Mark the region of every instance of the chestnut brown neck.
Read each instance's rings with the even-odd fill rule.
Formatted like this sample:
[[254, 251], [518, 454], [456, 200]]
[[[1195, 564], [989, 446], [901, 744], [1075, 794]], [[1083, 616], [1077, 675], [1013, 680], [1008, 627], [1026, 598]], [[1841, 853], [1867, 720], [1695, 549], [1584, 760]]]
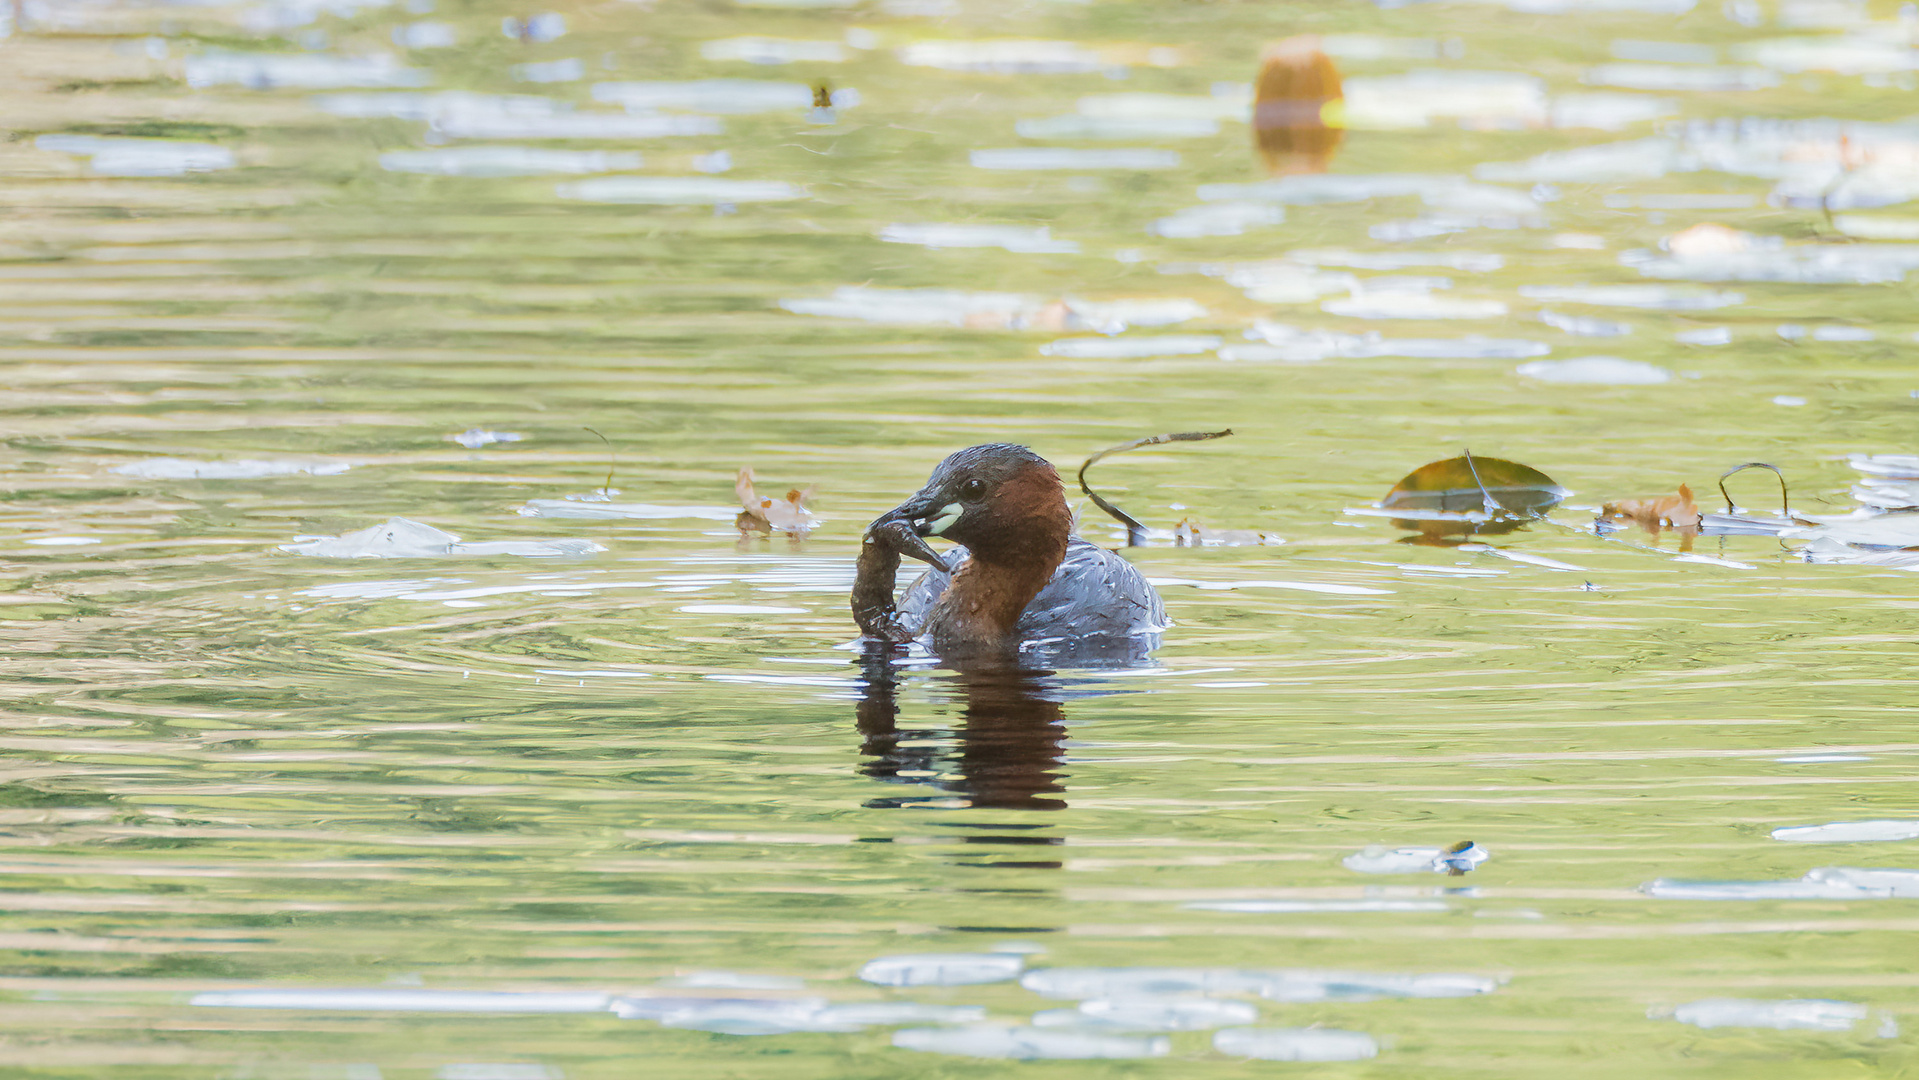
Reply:
[[927, 623], [937, 649], [1015, 646], [1014, 635], [1020, 615], [1051, 578], [1065, 556], [1071, 532], [1071, 516], [1058, 475], [1050, 465], [1036, 465], [1003, 484], [995, 494], [992, 515], [960, 541], [968, 547], [969, 557], [957, 570], [951, 583], [932, 609]]

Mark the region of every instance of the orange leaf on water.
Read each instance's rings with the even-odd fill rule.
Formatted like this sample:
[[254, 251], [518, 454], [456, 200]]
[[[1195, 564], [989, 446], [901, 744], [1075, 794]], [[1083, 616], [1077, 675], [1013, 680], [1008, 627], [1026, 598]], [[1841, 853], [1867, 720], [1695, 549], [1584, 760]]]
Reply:
[[741, 530], [771, 531], [775, 529], [794, 534], [805, 534], [818, 523], [818, 518], [803, 504], [813, 489], [790, 489], [782, 499], [761, 498], [755, 491], [753, 470], [749, 467], [741, 469], [736, 480], [736, 493], [744, 510], [735, 521]]
[[1637, 523], [1651, 533], [1658, 533], [1662, 527], [1681, 528], [1697, 528], [1702, 519], [1689, 487], [1681, 484], [1676, 494], [1649, 498], [1629, 499], [1605, 503], [1602, 507], [1602, 515], [1607, 518]]

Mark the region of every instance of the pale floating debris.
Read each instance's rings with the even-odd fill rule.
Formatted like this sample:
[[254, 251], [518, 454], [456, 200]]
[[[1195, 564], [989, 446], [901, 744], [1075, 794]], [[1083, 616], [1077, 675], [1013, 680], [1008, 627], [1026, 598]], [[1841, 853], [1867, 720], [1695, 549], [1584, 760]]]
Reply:
[[1691, 252], [1674, 251], [1670, 256], [1643, 249], [1621, 253], [1620, 262], [1649, 277], [1697, 281], [1748, 281], [1811, 284], [1877, 284], [1903, 281], [1908, 273], [1919, 266], [1919, 245], [1817, 244], [1778, 247], [1755, 244], [1738, 250], [1713, 250], [1698, 246]]
[[25, 544], [37, 546], [87, 546], [100, 544], [101, 540], [97, 537], [77, 536], [41, 536], [22, 539]]
[[1504, 267], [1504, 257], [1497, 254], [1465, 251], [1380, 251], [1362, 252], [1345, 249], [1331, 248], [1327, 249], [1297, 249], [1288, 253], [1287, 258], [1291, 261], [1314, 266], [1337, 266], [1380, 271], [1400, 270], [1425, 267], [1438, 267], [1468, 272], [1490, 272]]
[[1167, 275], [1190, 273], [1220, 278], [1241, 289], [1249, 298], [1262, 303], [1306, 303], [1334, 293], [1350, 291], [1360, 286], [1356, 275], [1340, 272], [1327, 272], [1288, 260], [1263, 260], [1258, 262], [1226, 263], [1161, 264], [1159, 272]]
[[1549, 110], [1543, 81], [1534, 76], [1510, 72], [1438, 70], [1417, 70], [1402, 75], [1350, 78], [1344, 81], [1344, 121], [1350, 128], [1390, 130], [1427, 127], [1437, 118], [1453, 118], [1470, 127], [1510, 128], [1536, 126], [1544, 121]]
[[237, 480], [296, 475], [328, 476], [343, 473], [352, 468], [352, 464], [341, 462], [275, 460], [245, 460], [208, 461], [163, 457], [146, 459], [113, 467], [110, 471], [117, 474], [147, 479]]
[[1100, 53], [1077, 43], [1062, 41], [999, 40], [995, 41], [927, 41], [912, 43], [897, 51], [897, 57], [903, 64], [947, 70], [995, 74], [1065, 74], [1101, 72], [1113, 67]]
[[1807, 398], [1785, 395], [1779, 395], [1771, 398], [1771, 403], [1777, 406], [1788, 407], [1797, 407], [1807, 405]]
[[754, 999], [748, 998], [655, 997], [636, 996], [613, 999], [610, 1010], [623, 1019], [655, 1020], [663, 1026], [733, 1035], [756, 1036], [811, 1032], [842, 1033], [863, 1030], [868, 1027], [912, 1023], [971, 1023], [984, 1019], [985, 1009], [973, 1006], [944, 1006], [902, 1002], [884, 1002], [833, 1004], [816, 997]]
[[1285, 220], [1285, 213], [1282, 207], [1273, 204], [1228, 202], [1207, 204], [1183, 209], [1169, 216], [1155, 220], [1148, 227], [1147, 232], [1166, 238], [1188, 238], [1243, 235], [1247, 229], [1282, 224]]
[[1811, 334], [1812, 340], [1832, 342], [1864, 342], [1876, 340], [1876, 335], [1872, 330], [1862, 327], [1832, 324], [1814, 327]]
[[[1461, 544], [1455, 550], [1466, 553], [1485, 554], [1511, 561], [1556, 571], [1585, 573], [1590, 571], [1585, 568], [1545, 557], [1483, 544]], [[1412, 517], [1417, 515], [1392, 511], [1400, 516]]]
[[1680, 1005], [1671, 1012], [1672, 1020], [1706, 1029], [1725, 1027], [1758, 1028], [1790, 1030], [1849, 1031], [1869, 1014], [1866, 1006], [1854, 1003], [1816, 999], [1766, 1000], [1725, 998], [1711, 998]]
[[1078, 242], [1051, 238], [1049, 227], [980, 224], [896, 224], [883, 227], [878, 234], [880, 241], [918, 245], [936, 249], [997, 247], [1014, 253], [1077, 253], [1080, 249]]
[[1040, 139], [1096, 139], [1145, 140], [1165, 138], [1196, 138], [1216, 135], [1219, 129], [1217, 120], [1209, 116], [1095, 116], [1070, 114], [1062, 116], [1022, 120], [1015, 124], [1016, 133], [1025, 138]]
[[1847, 235], [1868, 240], [1895, 241], [1919, 241], [1919, 218], [1898, 218], [1851, 214], [1838, 214], [1833, 217], [1834, 226]]
[[1919, 820], [1874, 820], [1854, 822], [1836, 822], [1817, 825], [1777, 828], [1772, 831], [1771, 837], [1776, 840], [1801, 843], [1837, 843], [1899, 841], [1919, 838]]
[[1393, 595], [1392, 591], [1352, 585], [1274, 580], [1259, 580], [1216, 582], [1182, 578], [1154, 577], [1147, 580], [1156, 587], [1184, 586], [1209, 591], [1234, 591], [1244, 588], [1267, 588], [1335, 595]]
[[1382, 222], [1368, 226], [1368, 235], [1374, 239], [1390, 242], [1408, 242], [1455, 234], [1477, 228], [1509, 230], [1544, 226], [1543, 218], [1500, 214], [1480, 215], [1439, 212], [1426, 214], [1414, 219]]
[[1310, 205], [1363, 201], [1377, 198], [1418, 197], [1429, 206], [1463, 213], [1531, 215], [1539, 211], [1540, 203], [1529, 193], [1473, 182], [1458, 176], [1423, 174], [1305, 174], [1252, 183], [1200, 185], [1196, 194], [1203, 201], [1263, 201], [1294, 205]]
[[1515, 371], [1522, 376], [1545, 382], [1562, 383], [1620, 385], [1654, 385], [1672, 381], [1672, 373], [1667, 369], [1643, 362], [1608, 356], [1591, 356], [1561, 360], [1537, 361], [1521, 365]]
[[1659, 63], [1715, 64], [1719, 62], [1719, 52], [1715, 46], [1687, 43], [1628, 39], [1615, 39], [1610, 47], [1611, 56], [1620, 60]]
[[46, 151], [87, 156], [91, 171], [99, 175], [129, 177], [167, 177], [233, 169], [237, 162], [232, 150], [214, 144], [178, 141], [166, 139], [53, 134], [35, 138], [35, 147]]
[[355, 118], [392, 118], [433, 122], [446, 115], [465, 112], [484, 113], [502, 113], [518, 116], [548, 116], [568, 110], [567, 104], [551, 98], [531, 95], [496, 95], [459, 91], [444, 91], [431, 93], [398, 92], [378, 93], [344, 93], [316, 95], [310, 100], [314, 107], [331, 115]]
[[1650, 138], [1629, 142], [1612, 143], [1547, 152], [1521, 162], [1490, 162], [1475, 167], [1474, 176], [1481, 180], [1515, 183], [1585, 183], [1658, 178], [1673, 170], [1680, 163], [1680, 152], [1676, 143], [1667, 138]]
[[1579, 303], [1600, 306], [1628, 307], [1652, 310], [1679, 311], [1711, 310], [1741, 304], [1745, 299], [1744, 294], [1733, 292], [1679, 289], [1657, 285], [1558, 286], [1522, 285], [1518, 291], [1522, 297], [1548, 302]]
[[764, 37], [744, 36], [703, 42], [699, 54], [710, 62], [741, 62], [764, 66], [781, 65], [798, 62], [838, 63], [847, 60], [846, 47], [840, 42], [829, 40], [800, 40]]
[[1910, 479], [1919, 479], [1919, 455], [1907, 454], [1850, 454], [1847, 461], [1855, 470], [1870, 476]]
[[1152, 93], [1124, 93], [1089, 95], [1079, 98], [1075, 107], [1079, 115], [1100, 120], [1123, 121], [1179, 120], [1188, 121], [1249, 120], [1252, 103], [1251, 86], [1220, 84], [1213, 95], [1183, 95]]
[[1258, 1019], [1258, 1007], [1246, 1002], [1195, 997], [1129, 997], [1125, 998], [1097, 998], [1081, 1002], [1076, 1009], [1047, 1010], [1034, 1015], [1032, 1023], [1039, 1027], [1072, 1027], [1147, 1032], [1163, 1032], [1208, 1030], [1222, 1025], [1251, 1023]]
[[568, 151], [509, 146], [477, 146], [407, 151], [385, 152], [378, 157], [381, 167], [388, 171], [433, 175], [490, 178], [535, 175], [603, 173], [642, 167], [640, 154], [598, 151]]
[[1731, 210], [1752, 208], [1759, 202], [1754, 196], [1746, 194], [1712, 193], [1642, 193], [1638, 194], [1609, 194], [1604, 197], [1604, 205], [1610, 209], [1689, 210]]
[[432, 123], [433, 131], [446, 138], [468, 139], [642, 139], [715, 135], [724, 131], [723, 122], [709, 117], [562, 111], [529, 114], [456, 110], [437, 116]]
[[1089, 149], [1050, 147], [973, 150], [970, 155], [971, 164], [977, 168], [1006, 171], [1102, 170], [1109, 169], [1142, 170], [1160, 170], [1178, 168], [1182, 158], [1177, 151], [1145, 148]]
[[738, 507], [673, 506], [638, 503], [619, 503], [568, 498], [564, 499], [530, 499], [517, 513], [524, 517], [603, 520], [633, 519], [640, 520], [704, 520], [733, 522], [740, 512]]
[[1637, 124], [1678, 115], [1679, 109], [1677, 103], [1669, 99], [1636, 94], [1596, 92], [1592, 93], [1562, 95], [1552, 98], [1548, 123], [1554, 128], [1567, 129], [1581, 128], [1615, 131]]
[[1573, 233], [1559, 233], [1550, 238], [1549, 245], [1554, 248], [1569, 250], [1604, 250], [1606, 246], [1604, 237], [1593, 234]]
[[450, 24], [434, 21], [419, 21], [394, 27], [390, 38], [397, 47], [412, 50], [450, 48], [457, 44], [457, 37], [454, 27]]
[[719, 989], [795, 990], [804, 987], [804, 980], [796, 977], [725, 971], [699, 971], [663, 980], [659, 985], [680, 988]]
[[1850, 489], [1852, 497], [1867, 507], [1880, 510], [1910, 510], [1919, 509], [1919, 482], [1909, 479], [1897, 480], [1868, 477]]
[[878, 958], [864, 965], [859, 972], [859, 978], [870, 983], [889, 986], [952, 986], [1001, 982], [1018, 977], [1024, 965], [1022, 957], [1015, 954], [981, 953], [947, 953], [943, 954], [910, 954]]
[[1463, 53], [1463, 45], [1455, 39], [1442, 43], [1439, 39], [1394, 37], [1355, 33], [1321, 35], [1319, 44], [1323, 52], [1337, 59], [1353, 61], [1418, 60], [1455, 59]]
[[1824, 755], [1799, 755], [1774, 758], [1775, 762], [1796, 764], [1805, 763], [1833, 763], [1867, 761], [1873, 760], [1870, 756], [1862, 755], [1836, 754]]
[[1322, 1028], [1285, 1029], [1285, 1028], [1229, 1028], [1216, 1032], [1213, 1038], [1213, 1047], [1219, 1053], [1240, 1057], [1264, 1060], [1321, 1062], [1354, 1061], [1375, 1058], [1379, 1052], [1379, 1045], [1371, 1035], [1361, 1032]]
[[1642, 891], [1655, 898], [1693, 900], [1834, 900], [1919, 898], [1919, 870], [1838, 867], [1813, 869], [1800, 879], [1775, 881], [1691, 881], [1660, 878], [1641, 886]]
[[1737, 45], [1733, 51], [1739, 59], [1781, 72], [1827, 71], [1847, 75], [1883, 75], [1919, 70], [1919, 57], [1903, 33], [1830, 37], [1799, 37], [1771, 39]]
[[[392, 0], [270, 0], [245, 9], [240, 12], [241, 25], [251, 31], [262, 34], [273, 34], [310, 25], [327, 14], [348, 19], [367, 9], [378, 9], [390, 6]], [[36, 23], [44, 23], [61, 7], [75, 10], [94, 5], [75, 3], [57, 5], [52, 2], [37, 3], [33, 0], [22, 5]], [[202, 6], [213, 6], [206, 0], [201, 0]]]
[[566, 22], [561, 14], [548, 12], [534, 15], [523, 20], [512, 17], [503, 18], [501, 25], [503, 36], [532, 43], [543, 43], [556, 40], [567, 32]]
[[1541, 322], [1575, 336], [1596, 337], [1616, 337], [1629, 335], [1634, 331], [1630, 324], [1605, 319], [1567, 315], [1542, 308], [1535, 317]]
[[574, 82], [585, 78], [586, 70], [584, 62], [578, 58], [568, 58], [550, 61], [525, 63], [514, 65], [508, 70], [515, 81], [543, 84]]
[[396, 517], [385, 523], [335, 537], [308, 537], [280, 546], [280, 550], [309, 556], [331, 558], [415, 558], [508, 555], [531, 557], [577, 556], [607, 550], [601, 545], [587, 540], [565, 539], [530, 541], [463, 542], [455, 535], [422, 523]]
[[1500, 301], [1463, 299], [1439, 296], [1420, 288], [1376, 288], [1362, 287], [1347, 297], [1323, 300], [1320, 308], [1330, 314], [1366, 319], [1415, 319], [1419, 320], [1496, 318], [1507, 314], [1507, 305]]
[[[533, 1063], [454, 1063], [442, 1066], [433, 1073], [433, 1080], [564, 1080], [564, 1073], [559, 1067]], [[363, 1073], [359, 1065], [335, 1066], [339, 1071], [333, 1071], [325, 1066], [313, 1067], [305, 1076], [336, 1078], [343, 1080], [375, 1080], [377, 1066], [367, 1066]], [[283, 1076], [289, 1074], [268, 1073]]]
[[695, 177], [651, 177], [613, 176], [557, 185], [556, 192], [562, 198], [593, 202], [628, 204], [680, 205], [787, 201], [806, 197], [802, 190], [782, 181], [753, 181]]
[[514, 432], [499, 432], [477, 428], [471, 428], [466, 431], [448, 436], [449, 440], [453, 441], [469, 449], [478, 449], [486, 445], [524, 441], [525, 435]]
[[1682, 344], [1697, 346], [1721, 346], [1730, 344], [1732, 340], [1731, 330], [1727, 327], [1712, 327], [1681, 331], [1675, 333], [1675, 340]]
[[1118, 359], [1191, 355], [1213, 352], [1221, 346], [1221, 338], [1209, 335], [1144, 335], [1135, 337], [1108, 337], [1059, 339], [1041, 346], [1039, 350], [1042, 355], [1079, 359]]
[[1377, 845], [1370, 846], [1343, 858], [1340, 863], [1349, 870], [1370, 874], [1440, 873], [1445, 874], [1466, 873], [1491, 856], [1476, 844], [1467, 843], [1463, 846], [1435, 847], [1406, 847], [1390, 849]]
[[1893, 513], [1833, 521], [1812, 527], [1788, 528], [1781, 530], [1779, 535], [1786, 538], [1828, 542], [1858, 547], [1896, 549], [1919, 547], [1919, 513]]
[[1172, 325], [1204, 317], [1208, 314], [1207, 309], [1193, 300], [1184, 298], [1134, 298], [1105, 301], [1089, 301], [1068, 297], [1061, 301], [1069, 313], [1069, 326], [1080, 325], [1109, 334], [1117, 334], [1131, 327], [1155, 327]]
[[1388, 339], [1373, 331], [1356, 335], [1320, 330], [1302, 331], [1287, 325], [1261, 321], [1246, 336], [1265, 341], [1273, 352], [1247, 352], [1247, 346], [1229, 346], [1236, 354], [1228, 358], [1221, 349], [1222, 358], [1307, 362], [1339, 357], [1354, 358], [1394, 357], [1430, 358], [1520, 359], [1550, 354], [1550, 345], [1523, 339], [1499, 339], [1473, 335], [1452, 339]]
[[187, 58], [183, 72], [188, 85], [197, 89], [227, 85], [259, 90], [287, 88], [313, 89], [359, 87], [405, 87], [426, 85], [430, 78], [425, 71], [405, 66], [390, 54], [346, 57], [317, 54], [259, 54], [212, 52]]
[[1582, 80], [1589, 84], [1648, 91], [1687, 92], [1719, 92], [1754, 91], [1778, 86], [1780, 79], [1776, 73], [1765, 68], [1722, 66], [1685, 66], [1639, 63], [1611, 63], [1597, 66], [1586, 71]]
[[1096, 1034], [1067, 1030], [999, 1025], [977, 1025], [957, 1028], [911, 1028], [895, 1031], [891, 1044], [902, 1049], [970, 1057], [1025, 1060], [1048, 1059], [1122, 1059], [1160, 1057], [1170, 1053], [1170, 1040], [1163, 1036], [1139, 1037]]
[[658, 109], [698, 113], [745, 114], [811, 109], [814, 99], [813, 88], [803, 83], [734, 79], [682, 81], [602, 82], [592, 86], [591, 95], [597, 101], [618, 104], [633, 110]]
[[1201, 994], [1250, 994], [1277, 1001], [1360, 1001], [1384, 998], [1447, 998], [1477, 996], [1495, 991], [1499, 982], [1482, 976], [1455, 974], [1402, 975], [1313, 970], [1132, 967], [1128, 968], [1039, 968], [1021, 978], [1022, 987], [1048, 998], [1081, 1000]]
[[295, 1009], [347, 1011], [482, 1013], [591, 1013], [607, 1011], [612, 1000], [608, 994], [585, 992], [499, 992], [372, 988], [364, 989], [260, 989], [195, 993], [188, 1003], [193, 1006], [240, 1008]]
[[1358, 899], [1354, 900], [1249, 900], [1189, 902], [1181, 906], [1188, 909], [1254, 914], [1353, 913], [1411, 913], [1442, 912], [1450, 910], [1450, 905], [1440, 900], [1396, 899]]

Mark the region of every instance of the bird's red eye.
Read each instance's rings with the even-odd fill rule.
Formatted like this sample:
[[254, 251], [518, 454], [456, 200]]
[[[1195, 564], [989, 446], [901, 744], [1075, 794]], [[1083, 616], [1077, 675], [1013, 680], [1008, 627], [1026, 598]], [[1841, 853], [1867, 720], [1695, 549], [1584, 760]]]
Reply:
[[974, 478], [966, 481], [961, 487], [961, 495], [968, 499], [977, 499], [984, 495], [987, 489], [987, 484], [979, 478]]

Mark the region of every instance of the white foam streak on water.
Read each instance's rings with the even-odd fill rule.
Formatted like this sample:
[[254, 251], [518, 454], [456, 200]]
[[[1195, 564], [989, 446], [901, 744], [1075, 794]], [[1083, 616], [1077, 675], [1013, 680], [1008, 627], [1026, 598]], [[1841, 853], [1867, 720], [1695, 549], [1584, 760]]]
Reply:
[[1919, 838], [1919, 820], [1874, 820], [1776, 828], [1770, 833], [1774, 840], [1802, 843], [1836, 843], [1898, 841]]
[[1364, 1033], [1323, 1028], [1285, 1029], [1236, 1028], [1218, 1031], [1212, 1040], [1215, 1051], [1232, 1056], [1277, 1061], [1325, 1062], [1366, 1060], [1378, 1056], [1380, 1046], [1373, 1037]]
[[1164, 1037], [1133, 1037], [1092, 1034], [1054, 1029], [993, 1025], [984, 1025], [956, 1028], [913, 1028], [895, 1032], [891, 1043], [897, 1048], [967, 1057], [1026, 1060], [1119, 1059], [1161, 1057], [1170, 1052], [1171, 1042]]
[[1672, 1020], [1707, 1029], [1725, 1027], [1758, 1028], [1781, 1030], [1849, 1031], [1868, 1015], [1866, 1006], [1848, 1002], [1808, 999], [1782, 1000], [1759, 1000], [1728, 998], [1711, 998], [1680, 1005], [1672, 1011]]
[[858, 978], [871, 983], [889, 986], [949, 986], [1001, 982], [1016, 978], [1025, 964], [1020, 955], [992, 953], [974, 954], [913, 954], [884, 957], [871, 961], [860, 969]]

